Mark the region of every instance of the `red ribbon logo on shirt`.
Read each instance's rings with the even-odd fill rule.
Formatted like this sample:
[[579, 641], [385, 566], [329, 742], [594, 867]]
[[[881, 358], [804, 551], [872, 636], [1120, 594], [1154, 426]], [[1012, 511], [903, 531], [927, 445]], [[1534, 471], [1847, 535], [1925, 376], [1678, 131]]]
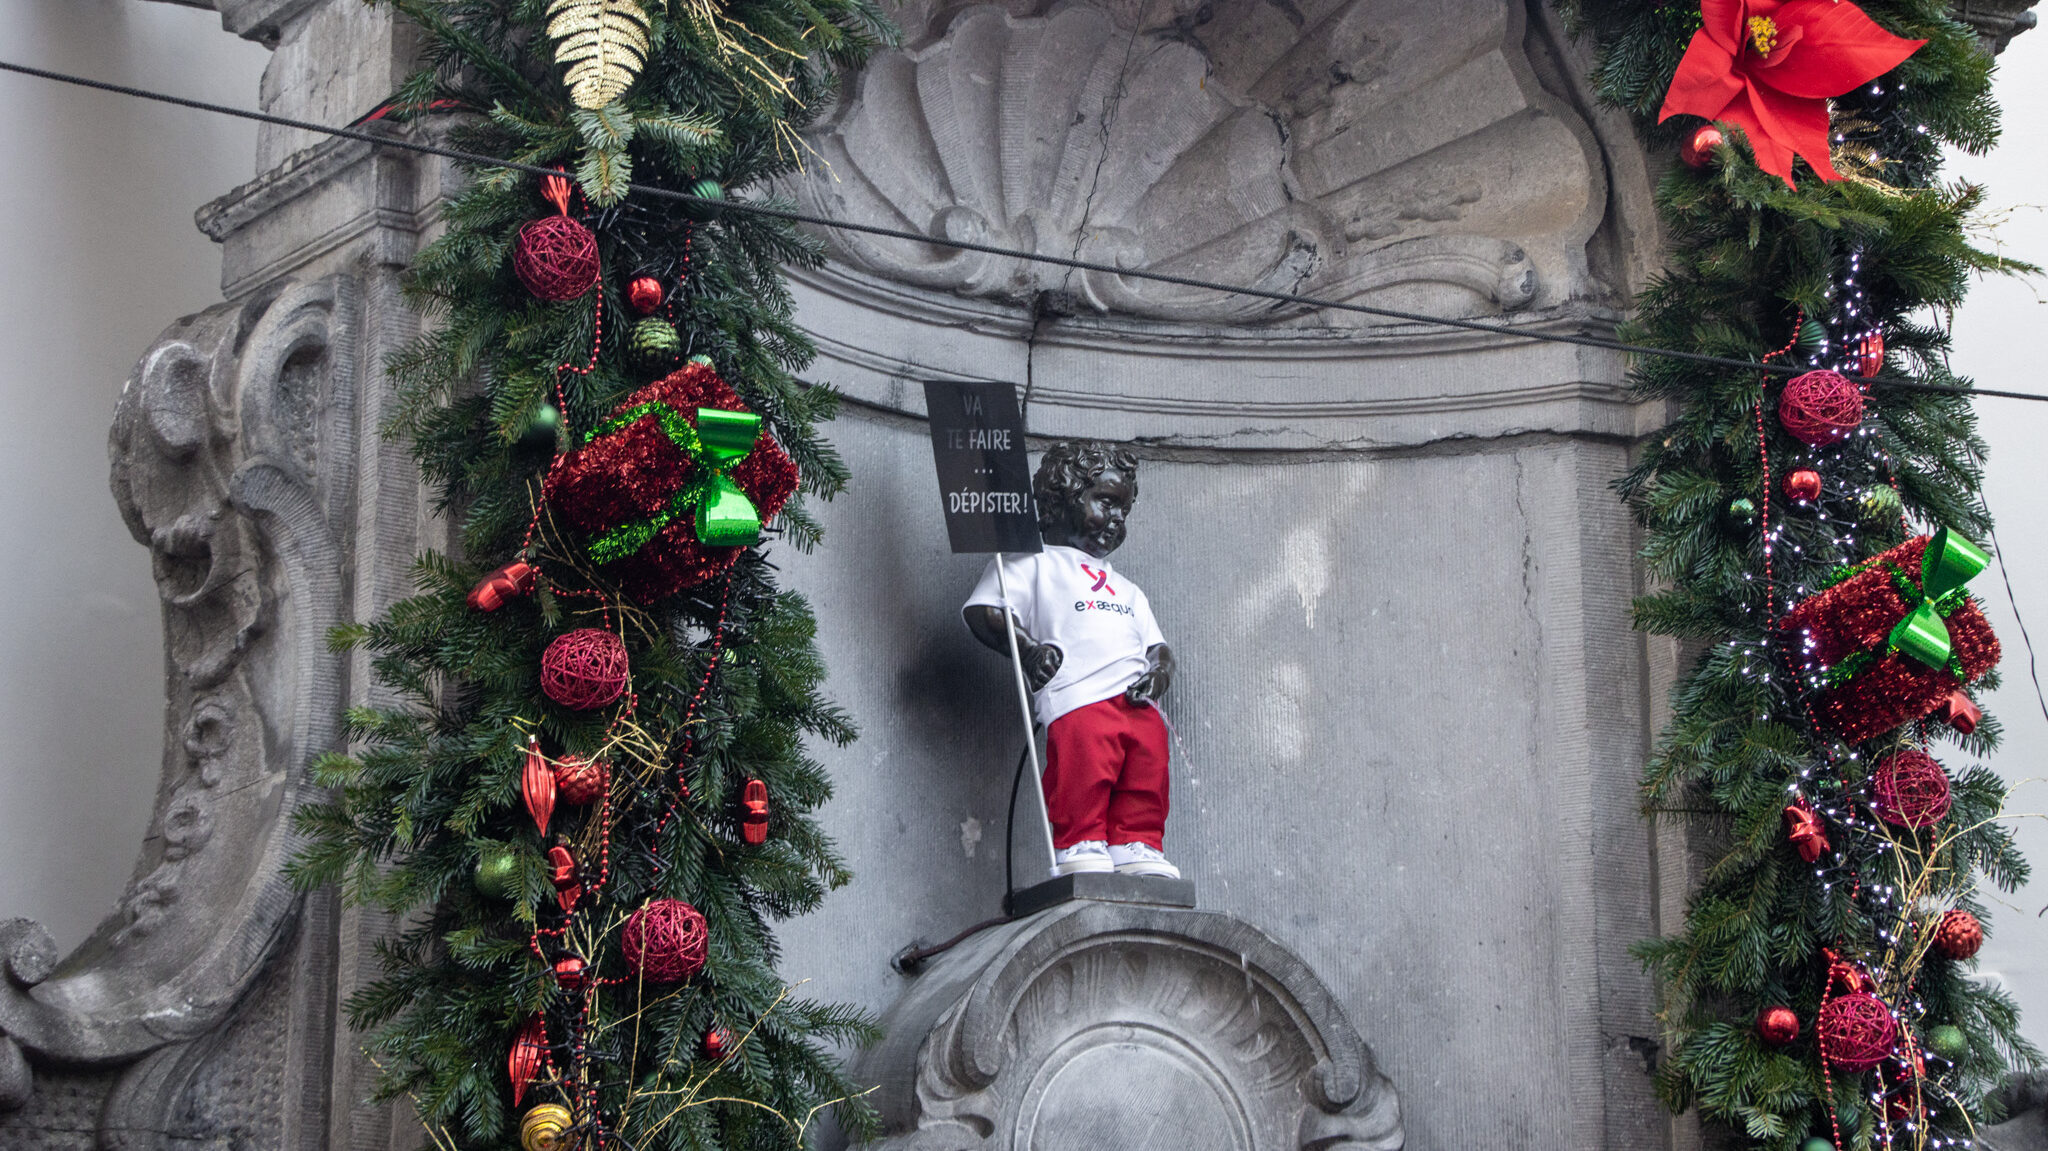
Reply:
[[1107, 569], [1099, 572], [1082, 563], [1081, 570], [1095, 581], [1090, 591], [1098, 591], [1107, 590], [1109, 594], [1116, 595], [1115, 588], [1106, 586], [1109, 575]]

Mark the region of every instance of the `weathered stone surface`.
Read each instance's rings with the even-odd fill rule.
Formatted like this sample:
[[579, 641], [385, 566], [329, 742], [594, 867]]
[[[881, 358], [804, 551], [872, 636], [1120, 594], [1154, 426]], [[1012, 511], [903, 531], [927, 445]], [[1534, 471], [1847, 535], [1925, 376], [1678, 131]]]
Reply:
[[889, 1037], [862, 1062], [887, 1132], [873, 1147], [890, 1151], [1041, 1151], [1092, 1145], [1139, 1151], [1355, 1148], [1359, 1151], [1399, 1151], [1403, 1144], [1399, 1104], [1364, 1043], [1311, 969], [1267, 936], [1227, 916], [1193, 910], [1076, 901], [981, 934], [934, 960], [884, 1016]]

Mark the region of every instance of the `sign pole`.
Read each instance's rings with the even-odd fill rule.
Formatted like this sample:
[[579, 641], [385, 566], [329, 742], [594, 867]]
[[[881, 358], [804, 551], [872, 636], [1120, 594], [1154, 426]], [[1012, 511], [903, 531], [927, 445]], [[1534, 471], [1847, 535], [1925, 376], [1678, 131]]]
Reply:
[[[1015, 618], [1009, 600], [1003, 552], [996, 552], [995, 560], [1011, 659], [1019, 698], [1024, 732], [1034, 780], [1039, 783], [1039, 794], [1043, 805], [1042, 770], [1037, 751], [1033, 716], [1027, 679], [1022, 663], [1017, 639]], [[1049, 812], [1040, 821], [1048, 851], [1049, 867], [1057, 867], [1057, 850], [1049, 820]]]

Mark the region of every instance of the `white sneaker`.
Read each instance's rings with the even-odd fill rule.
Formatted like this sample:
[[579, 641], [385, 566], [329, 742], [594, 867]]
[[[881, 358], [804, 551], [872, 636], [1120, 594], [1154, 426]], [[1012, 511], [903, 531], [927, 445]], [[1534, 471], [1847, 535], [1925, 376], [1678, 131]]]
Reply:
[[1051, 872], [1055, 878], [1078, 873], [1107, 873], [1114, 870], [1114, 863], [1104, 840], [1084, 840], [1055, 852], [1055, 864]]
[[1181, 878], [1180, 872], [1160, 851], [1140, 842], [1108, 847], [1107, 854], [1116, 873], [1134, 876], [1174, 879]]

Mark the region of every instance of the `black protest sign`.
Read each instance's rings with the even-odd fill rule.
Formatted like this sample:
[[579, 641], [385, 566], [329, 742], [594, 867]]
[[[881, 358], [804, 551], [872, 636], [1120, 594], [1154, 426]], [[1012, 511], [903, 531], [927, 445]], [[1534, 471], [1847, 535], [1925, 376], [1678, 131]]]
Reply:
[[1036, 553], [1043, 548], [1030, 494], [1031, 476], [1015, 387], [1009, 383], [932, 381], [925, 384], [934, 455], [952, 551], [956, 553], [999, 552]]

